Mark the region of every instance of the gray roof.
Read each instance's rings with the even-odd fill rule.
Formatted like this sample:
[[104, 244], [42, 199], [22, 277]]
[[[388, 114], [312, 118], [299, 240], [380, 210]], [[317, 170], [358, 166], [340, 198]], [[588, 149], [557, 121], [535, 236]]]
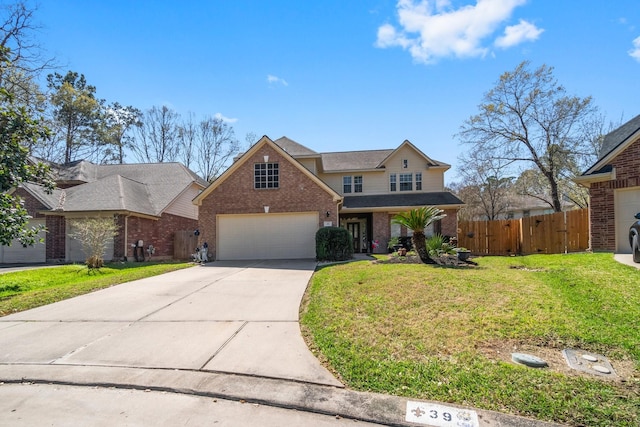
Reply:
[[343, 208], [348, 209], [372, 208], [389, 207], [433, 206], [454, 205], [461, 205], [465, 203], [450, 192], [430, 192], [428, 193], [414, 193], [377, 195], [355, 196], [348, 196], [344, 197]]
[[149, 215], [158, 216], [187, 188], [194, 183], [204, 188], [208, 183], [180, 163], [135, 164], [117, 165], [96, 165], [86, 161], [79, 161], [67, 166], [57, 166], [58, 182], [80, 184], [64, 189], [57, 189], [50, 195], [46, 194], [43, 187], [31, 184], [24, 186], [52, 210], [67, 212], [98, 211], [128, 211]]
[[162, 209], [154, 206], [152, 202], [153, 198], [148, 185], [117, 175], [111, 175], [97, 181], [66, 189], [66, 199], [62, 207], [64, 211], [128, 211], [151, 215], [159, 215]]
[[323, 170], [328, 171], [353, 170], [360, 170], [375, 169], [381, 166], [379, 165], [395, 150], [389, 149], [377, 150], [356, 151], [342, 152], [322, 153], [321, 155]]
[[638, 115], [610, 133], [605, 136], [599, 155], [599, 160], [606, 156], [640, 129], [640, 115]]
[[292, 140], [285, 136], [284, 136], [272, 142], [276, 144], [291, 156], [309, 156], [318, 155], [318, 153]]

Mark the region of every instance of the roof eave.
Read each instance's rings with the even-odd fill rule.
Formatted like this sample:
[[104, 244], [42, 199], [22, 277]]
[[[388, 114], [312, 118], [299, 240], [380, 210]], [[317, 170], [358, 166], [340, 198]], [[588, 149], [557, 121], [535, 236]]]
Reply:
[[585, 187], [589, 188], [591, 184], [601, 182], [611, 181], [616, 179], [616, 170], [614, 167], [611, 171], [602, 173], [583, 175], [573, 178], [573, 181]]

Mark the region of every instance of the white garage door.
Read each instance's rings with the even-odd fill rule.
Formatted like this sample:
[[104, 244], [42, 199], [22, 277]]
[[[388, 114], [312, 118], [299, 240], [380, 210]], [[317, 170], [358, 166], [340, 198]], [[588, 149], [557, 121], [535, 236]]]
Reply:
[[640, 187], [632, 187], [634, 188], [616, 190], [615, 195], [615, 215], [616, 221], [615, 225], [616, 231], [616, 251], [619, 253], [631, 253], [628, 237], [629, 232], [629, 228], [635, 220], [634, 215], [640, 211]]
[[[17, 239], [12, 242], [11, 246], [0, 246], [0, 263], [42, 263], [46, 261], [46, 247], [44, 243], [37, 243], [33, 246], [24, 247]], [[28, 224], [29, 228], [33, 226], [45, 225], [45, 219], [31, 219]], [[45, 239], [45, 231], [41, 231], [39, 234], [39, 238]]]
[[318, 229], [319, 216], [317, 212], [309, 213], [237, 215], [218, 215], [217, 220], [217, 233], [218, 239], [216, 247], [218, 260], [265, 259], [288, 259], [315, 258], [315, 234]]

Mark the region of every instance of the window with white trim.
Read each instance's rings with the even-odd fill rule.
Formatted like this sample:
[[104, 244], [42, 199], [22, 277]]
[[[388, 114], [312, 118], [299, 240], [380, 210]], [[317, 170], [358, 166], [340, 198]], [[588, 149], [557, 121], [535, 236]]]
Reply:
[[353, 177], [354, 185], [354, 193], [362, 193], [363, 189], [363, 177], [361, 176], [355, 176]]
[[412, 191], [413, 187], [413, 174], [408, 173], [410, 174], [400, 174], [399, 180], [400, 186], [400, 191]]
[[390, 191], [394, 192], [395, 190], [396, 192], [396, 174], [390, 174], [389, 179], [390, 177]]
[[422, 173], [416, 173], [415, 176], [415, 187], [416, 191], [421, 191], [422, 189]]
[[254, 189], [275, 189], [279, 188], [279, 167], [278, 163], [255, 163], [254, 166]]
[[350, 176], [343, 176], [343, 192], [344, 194], [353, 192], [352, 191], [352, 177]]
[[403, 159], [402, 162], [402, 167], [405, 169], [409, 168], [408, 167], [408, 159]]

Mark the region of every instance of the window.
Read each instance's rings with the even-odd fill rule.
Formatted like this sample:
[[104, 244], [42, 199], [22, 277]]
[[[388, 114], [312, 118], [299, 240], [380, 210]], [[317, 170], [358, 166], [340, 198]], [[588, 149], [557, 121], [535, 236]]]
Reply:
[[275, 189], [279, 188], [279, 167], [278, 163], [256, 163], [254, 166], [254, 189]]
[[405, 169], [409, 168], [408, 167], [408, 161], [407, 159], [403, 159], [402, 162], [402, 167]]
[[416, 173], [415, 178], [415, 187], [416, 191], [421, 191], [422, 189], [422, 173]]
[[343, 193], [351, 193], [352, 191], [352, 177], [350, 176], [343, 176]]
[[400, 191], [412, 191], [413, 183], [412, 184], [413, 178], [412, 174], [400, 174]]
[[390, 174], [390, 191], [394, 192], [395, 190], [396, 192], [396, 174]]
[[401, 235], [401, 228], [400, 224], [394, 223], [396, 222], [391, 221], [390, 226], [390, 237], [400, 237]]
[[362, 193], [363, 189], [363, 177], [361, 176], [354, 176], [354, 192], [357, 193]]

